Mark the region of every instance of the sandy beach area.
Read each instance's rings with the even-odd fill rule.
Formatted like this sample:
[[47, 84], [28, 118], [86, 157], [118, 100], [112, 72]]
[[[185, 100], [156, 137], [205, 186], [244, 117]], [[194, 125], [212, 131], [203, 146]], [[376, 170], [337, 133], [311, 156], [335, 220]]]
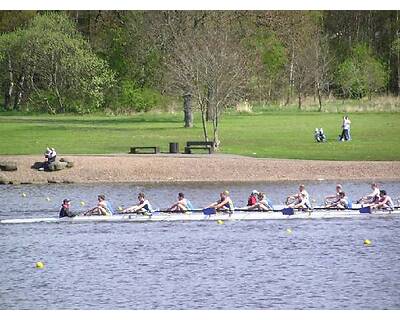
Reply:
[[43, 160], [42, 156], [0, 156], [0, 161], [17, 161], [18, 170], [9, 172], [1, 171], [0, 175], [16, 184], [25, 183], [99, 183], [138, 182], [142, 183], [169, 182], [257, 182], [301, 180], [365, 180], [369, 181], [390, 180], [400, 180], [400, 161], [348, 161], [344, 162], [334, 161], [299, 160], [277, 159], [260, 159], [240, 156], [219, 154], [211, 155], [181, 155], [160, 154], [158, 155], [61, 155], [73, 161], [75, 166], [60, 171], [52, 172], [43, 172], [30, 168], [34, 163]]

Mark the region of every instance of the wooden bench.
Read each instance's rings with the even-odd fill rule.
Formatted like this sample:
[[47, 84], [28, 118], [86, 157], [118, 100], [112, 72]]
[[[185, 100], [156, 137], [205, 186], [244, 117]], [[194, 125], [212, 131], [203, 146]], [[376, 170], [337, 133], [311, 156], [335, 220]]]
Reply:
[[[154, 147], [141, 146], [137, 146], [135, 147], [131, 147], [130, 149], [130, 153], [133, 154], [148, 154], [153, 153], [155, 154], [160, 153], [160, 148], [158, 146]], [[153, 152], [140, 152], [140, 150], [150, 150]]]
[[185, 152], [187, 154], [191, 154], [192, 152], [192, 150], [207, 150], [210, 155], [213, 151], [214, 145], [214, 143], [210, 141], [189, 141], [186, 143]]

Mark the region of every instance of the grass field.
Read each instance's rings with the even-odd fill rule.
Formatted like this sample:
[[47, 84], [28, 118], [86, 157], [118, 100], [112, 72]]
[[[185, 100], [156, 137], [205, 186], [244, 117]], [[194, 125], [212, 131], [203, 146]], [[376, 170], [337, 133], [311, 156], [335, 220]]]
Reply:
[[[352, 123], [351, 131], [353, 140], [349, 142], [338, 142], [337, 137], [341, 130], [341, 121], [343, 114], [310, 112], [268, 112], [264, 113], [244, 114], [234, 113], [226, 114], [221, 121], [221, 139], [222, 143], [220, 152], [262, 157], [305, 159], [350, 160], [400, 160], [400, 113], [349, 113]], [[195, 116], [195, 128], [183, 129], [182, 114], [150, 113], [131, 116], [81, 116], [59, 115], [55, 116], [43, 115], [32, 116], [0, 115], [0, 155], [19, 154], [42, 154], [46, 146], [52, 146], [61, 154], [93, 154], [128, 153], [130, 146], [160, 146], [162, 151], [168, 151], [169, 142], [179, 142], [181, 150], [187, 140], [203, 140], [199, 114]], [[313, 132], [316, 127], [323, 127], [329, 142], [321, 144], [314, 142]]]

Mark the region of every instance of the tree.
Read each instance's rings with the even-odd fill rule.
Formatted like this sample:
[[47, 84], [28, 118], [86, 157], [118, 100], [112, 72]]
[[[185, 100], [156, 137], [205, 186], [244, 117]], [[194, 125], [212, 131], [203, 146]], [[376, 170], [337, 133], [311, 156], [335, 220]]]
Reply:
[[178, 37], [174, 37], [174, 41], [166, 61], [172, 86], [184, 95], [189, 92], [199, 105], [202, 116], [203, 131], [205, 140], [209, 140], [206, 119], [207, 110], [211, 109], [214, 116], [212, 122], [214, 147], [218, 148], [220, 144], [219, 131], [220, 118], [225, 108], [234, 103], [243, 96], [247, 82], [248, 76], [247, 60], [243, 46], [236, 38], [231, 28], [230, 21], [224, 14], [215, 13], [204, 18], [200, 26], [189, 29]]
[[352, 98], [361, 98], [367, 95], [370, 100], [372, 95], [372, 94], [380, 90], [385, 87], [388, 79], [387, 75], [387, 71], [384, 65], [374, 57], [370, 48], [365, 44], [358, 44], [352, 51], [351, 56], [339, 65], [337, 72], [337, 80], [342, 89], [344, 96], [348, 96]]
[[[64, 14], [49, 13], [42, 15], [37, 15], [32, 21], [27, 28], [4, 34], [0, 38], [0, 59], [3, 67], [7, 66], [9, 71], [8, 83], [11, 88], [15, 82], [16, 91], [13, 108], [17, 109], [22, 99], [29, 100], [32, 106], [46, 106], [47, 111], [53, 113], [69, 111], [81, 111], [99, 108], [103, 102], [104, 91], [112, 85], [114, 76], [104, 61], [96, 56], [91, 50], [89, 45], [77, 31], [72, 21]], [[9, 100], [4, 105], [9, 108]], [[10, 95], [6, 97], [10, 100]]]

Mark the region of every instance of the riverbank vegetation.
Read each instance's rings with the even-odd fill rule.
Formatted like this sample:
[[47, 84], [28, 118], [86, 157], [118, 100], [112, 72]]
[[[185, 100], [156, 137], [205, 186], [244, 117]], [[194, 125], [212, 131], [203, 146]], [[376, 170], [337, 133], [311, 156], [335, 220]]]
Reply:
[[0, 16], [0, 109], [6, 112], [62, 114], [101, 114], [126, 115], [157, 110], [165, 112], [180, 112], [184, 115], [181, 126], [187, 128], [186, 136], [197, 135], [196, 131], [201, 125], [202, 139], [213, 141], [216, 149], [227, 150], [227, 140], [221, 139], [226, 128], [221, 128], [223, 113], [237, 110], [251, 114], [262, 112], [293, 111], [346, 112], [383, 111], [394, 112], [399, 109], [400, 77], [400, 11], [68, 11], [48, 12], [25, 11], [19, 12], [1, 11]]

